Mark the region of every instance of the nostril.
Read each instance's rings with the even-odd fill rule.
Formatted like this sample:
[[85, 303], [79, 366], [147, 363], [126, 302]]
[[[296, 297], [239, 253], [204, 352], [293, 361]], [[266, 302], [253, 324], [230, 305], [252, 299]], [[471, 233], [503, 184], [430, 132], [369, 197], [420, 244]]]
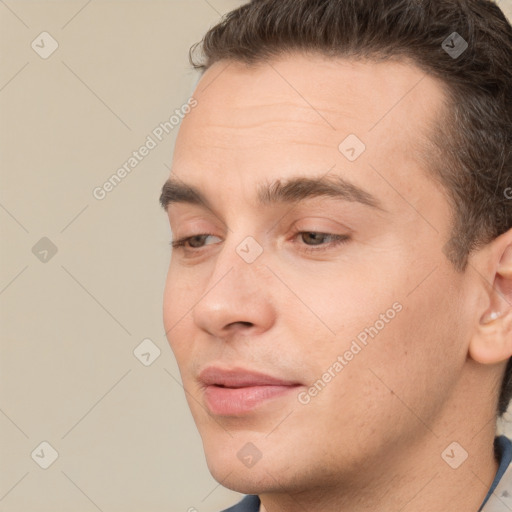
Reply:
[[228, 325], [231, 325], [229, 326], [237, 325], [241, 325], [245, 326], [250, 327], [254, 325], [252, 322], [244, 321], [239, 321], [235, 322], [232, 323]]

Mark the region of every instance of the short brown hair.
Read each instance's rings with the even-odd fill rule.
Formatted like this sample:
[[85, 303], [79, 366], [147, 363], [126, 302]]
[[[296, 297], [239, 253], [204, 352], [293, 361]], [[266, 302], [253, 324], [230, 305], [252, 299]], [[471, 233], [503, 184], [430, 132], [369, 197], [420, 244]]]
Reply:
[[[425, 72], [439, 79], [445, 84], [448, 101], [447, 107], [429, 135], [431, 153], [422, 157], [435, 177], [445, 186], [454, 213], [452, 233], [445, 246], [445, 254], [460, 272], [466, 269], [470, 252], [488, 243], [512, 227], [512, 195], [505, 193], [512, 185], [512, 27], [499, 7], [491, 0], [254, 0], [229, 13], [189, 50], [190, 63], [196, 68], [204, 71], [217, 61], [228, 60], [252, 64], [290, 52], [316, 52], [327, 56], [379, 60], [389, 58], [401, 58], [411, 60]], [[499, 415], [504, 413], [512, 396], [512, 363], [510, 359], [507, 365], [497, 406]], [[469, 45], [459, 56], [445, 50], [454, 45], [453, 32]], [[201, 50], [201, 59], [197, 62], [194, 55], [197, 49]]]

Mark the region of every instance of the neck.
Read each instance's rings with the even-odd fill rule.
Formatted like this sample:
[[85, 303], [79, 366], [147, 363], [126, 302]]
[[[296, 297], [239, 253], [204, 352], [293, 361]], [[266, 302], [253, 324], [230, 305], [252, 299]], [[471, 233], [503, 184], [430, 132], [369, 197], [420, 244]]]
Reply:
[[[359, 475], [349, 482], [340, 480], [334, 485], [305, 490], [260, 495], [261, 504], [260, 512], [290, 512], [300, 510], [311, 512], [367, 512], [371, 511], [390, 512], [413, 510], [417, 512], [477, 512], [485, 497], [498, 469], [498, 464], [494, 457], [493, 442], [495, 433], [493, 420], [486, 429], [478, 433], [471, 429], [444, 429], [443, 435], [435, 435], [435, 428], [414, 442], [404, 442], [400, 450], [387, 451], [377, 455], [371, 466], [371, 470]], [[454, 469], [464, 456], [467, 451], [467, 459]]]

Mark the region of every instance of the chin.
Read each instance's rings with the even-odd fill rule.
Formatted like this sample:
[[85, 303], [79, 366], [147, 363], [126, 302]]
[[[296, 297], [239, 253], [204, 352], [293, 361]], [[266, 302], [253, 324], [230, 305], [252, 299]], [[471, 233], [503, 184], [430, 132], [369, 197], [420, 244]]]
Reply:
[[282, 473], [280, 466], [268, 452], [268, 448], [262, 448], [261, 452], [249, 441], [241, 439], [236, 435], [228, 441], [220, 442], [216, 438], [203, 443], [208, 468], [214, 479], [226, 488], [245, 494], [257, 494], [268, 491], [274, 487], [278, 486], [277, 481]]
[[223, 486], [231, 490], [244, 494], [260, 494], [266, 492], [270, 492], [279, 488], [277, 481], [271, 475], [279, 472], [270, 470], [267, 474], [267, 469], [261, 460], [256, 466], [250, 468], [246, 468], [241, 465], [231, 463], [229, 466], [207, 457], [207, 464], [213, 478]]

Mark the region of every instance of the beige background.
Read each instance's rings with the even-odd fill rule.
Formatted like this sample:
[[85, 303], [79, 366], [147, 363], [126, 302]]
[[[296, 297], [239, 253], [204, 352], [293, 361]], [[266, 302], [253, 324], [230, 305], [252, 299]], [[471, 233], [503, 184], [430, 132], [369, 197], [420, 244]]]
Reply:
[[[161, 185], [168, 175], [177, 128], [170, 132], [102, 201], [94, 198], [92, 190], [105, 182], [146, 140], [147, 136], [189, 98], [197, 75], [188, 66], [188, 49], [223, 14], [243, 2], [232, 0], [44, 1], [0, 0], [0, 28], [2, 63], [0, 71], [0, 142], [1, 184], [0, 207], [0, 319], [1, 339], [0, 382], [0, 512], [59, 511], [145, 512], [178, 511], [216, 512], [239, 500], [240, 495], [220, 487], [207, 470], [199, 436], [186, 405], [177, 368], [164, 335], [161, 311], [162, 292], [170, 254], [168, 221], [157, 202]], [[43, 54], [51, 48], [48, 36], [38, 36], [46, 30], [60, 46], [45, 60], [30, 46], [33, 40]], [[149, 355], [136, 357], [133, 350], [145, 339], [151, 339]], [[59, 455], [47, 470], [39, 466], [52, 459], [48, 442]], [[501, 0], [500, 4], [512, 17], [512, 0]], [[58, 251], [52, 256], [51, 247], [41, 238], [49, 238]]]

